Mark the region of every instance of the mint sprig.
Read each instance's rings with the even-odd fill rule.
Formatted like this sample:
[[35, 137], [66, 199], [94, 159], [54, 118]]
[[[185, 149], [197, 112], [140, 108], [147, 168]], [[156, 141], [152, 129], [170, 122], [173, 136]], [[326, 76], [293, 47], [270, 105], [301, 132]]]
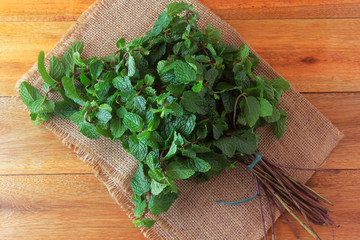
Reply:
[[[45, 69], [43, 51], [39, 55], [39, 70], [48, 91], [43, 95], [28, 83], [24, 81], [20, 86], [20, 97], [31, 112], [31, 117], [37, 125], [43, 121], [49, 120], [52, 115], [69, 119], [78, 126], [81, 133], [90, 138], [97, 139], [102, 135], [121, 142], [124, 149], [132, 154], [139, 162], [139, 166], [131, 182], [133, 193], [133, 201], [136, 205], [134, 224], [149, 228], [156, 222], [144, 217], [148, 211], [155, 215], [167, 211], [180, 193], [174, 181], [176, 179], [193, 179], [199, 182], [205, 181], [227, 169], [233, 168], [238, 161], [248, 164], [256, 153], [260, 136], [255, 134], [255, 129], [269, 124], [273, 125], [274, 134], [279, 138], [284, 135], [287, 114], [278, 108], [282, 93], [291, 86], [283, 79], [268, 79], [253, 73], [259, 62], [258, 58], [250, 52], [248, 46], [227, 45], [221, 39], [221, 30], [208, 27], [202, 30], [197, 27], [198, 13], [194, 11], [193, 6], [180, 2], [175, 2], [168, 5], [164, 12], [160, 14], [152, 30], [128, 43], [122, 38], [116, 44], [118, 52], [102, 58], [81, 59], [84, 42], [76, 42], [67, 50], [61, 60], [51, 56], [49, 74]], [[50, 93], [59, 93], [63, 101], [55, 102], [48, 99]]]

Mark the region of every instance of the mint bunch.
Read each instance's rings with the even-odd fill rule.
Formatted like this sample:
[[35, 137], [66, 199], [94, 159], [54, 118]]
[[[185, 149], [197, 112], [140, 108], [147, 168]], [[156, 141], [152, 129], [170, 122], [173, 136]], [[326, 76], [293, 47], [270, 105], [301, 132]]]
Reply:
[[[134, 221], [135, 225], [151, 228], [155, 221], [144, 217], [148, 211], [155, 215], [167, 211], [180, 193], [174, 180], [179, 179], [186, 179], [204, 182], [226, 170], [236, 167], [237, 161], [249, 165], [255, 158], [260, 137], [254, 133], [256, 129], [272, 123], [274, 133], [279, 139], [284, 134], [287, 114], [279, 108], [282, 93], [291, 86], [283, 79], [270, 79], [254, 74], [254, 70], [259, 63], [258, 58], [250, 52], [248, 46], [227, 45], [221, 39], [221, 29], [213, 30], [210, 25], [202, 30], [197, 27], [198, 14], [191, 5], [181, 2], [175, 2], [168, 5], [164, 12], [160, 14], [152, 30], [128, 43], [122, 38], [116, 44], [118, 51], [106, 57], [85, 59], [80, 56], [84, 46], [83, 42], [76, 42], [69, 48], [61, 59], [54, 56], [50, 58], [50, 72], [46, 71], [44, 64], [44, 52], [39, 53], [38, 68], [44, 82], [42, 94], [27, 82], [20, 84], [20, 97], [31, 112], [30, 116], [36, 125], [55, 116], [68, 119], [79, 126], [79, 131], [88, 138], [97, 139], [102, 135], [115, 141], [119, 140], [125, 150], [132, 154], [139, 162], [138, 168], [131, 182], [133, 193], [132, 201], [136, 204], [134, 214], [138, 219]], [[278, 170], [271, 172], [275, 167], [263, 160], [252, 171], [273, 196], [287, 199], [280, 204], [290, 204], [292, 199], [284, 197], [285, 179]], [[63, 100], [55, 102], [49, 99], [49, 94], [59, 94]], [[307, 191], [305, 187], [300, 191]], [[282, 190], [281, 194], [276, 192]]]

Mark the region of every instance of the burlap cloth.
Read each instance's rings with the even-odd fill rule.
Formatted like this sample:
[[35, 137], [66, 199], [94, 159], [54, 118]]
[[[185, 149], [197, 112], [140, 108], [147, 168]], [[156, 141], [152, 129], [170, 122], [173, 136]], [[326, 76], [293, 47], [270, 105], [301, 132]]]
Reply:
[[[259, 239], [262, 235], [261, 224], [258, 207], [258, 199], [240, 205], [230, 206], [217, 204], [214, 200], [229, 201], [237, 201], [251, 196], [256, 192], [254, 179], [244, 167], [240, 167], [223, 173], [205, 184], [199, 184], [189, 181], [177, 181], [181, 194], [168, 212], [155, 216], [158, 220], [151, 230], [141, 229], [148, 238], [153, 239]], [[115, 43], [121, 36], [130, 41], [138, 36], [143, 36], [152, 26], [157, 17], [172, 0], [134, 0], [130, 1], [122, 0], [115, 0], [111, 1], [99, 0], [80, 16], [77, 22], [69, 30], [47, 56], [47, 60], [53, 55], [61, 57], [66, 50], [73, 42], [81, 40], [86, 43], [82, 57], [103, 56], [116, 51]], [[313, 106], [292, 87], [284, 95], [281, 106], [288, 114], [286, 135], [279, 141], [272, 135], [270, 128], [260, 129], [261, 138], [260, 149], [267, 158], [272, 161], [300, 167], [315, 168], [324, 163], [325, 159], [342, 137], [342, 133], [336, 128]], [[50, 121], [43, 124], [63, 140], [63, 143], [74, 148], [80, 158], [95, 170], [100, 181], [104, 183], [112, 197], [124, 210], [130, 218], [134, 218], [133, 211], [134, 205], [131, 201], [132, 192], [130, 184], [131, 179], [137, 167], [137, 162], [132, 156], [122, 149], [121, 145], [103, 137], [98, 140], [90, 140], [83, 136], [70, 121], [55, 117]], [[245, 43], [235, 30], [204, 6], [195, 0], [188, 0], [202, 16], [198, 25], [202, 28], [211, 23], [213, 27], [222, 29], [223, 39], [226, 43], [237, 45]], [[37, 63], [18, 81], [28, 81], [40, 89], [43, 82], [37, 70]], [[257, 74], [276, 79], [280, 75], [261, 59], [260, 66], [256, 69]], [[301, 171], [290, 171], [299, 181], [306, 182], [311, 176], [313, 172]], [[266, 217], [267, 229], [269, 226], [269, 217]]]

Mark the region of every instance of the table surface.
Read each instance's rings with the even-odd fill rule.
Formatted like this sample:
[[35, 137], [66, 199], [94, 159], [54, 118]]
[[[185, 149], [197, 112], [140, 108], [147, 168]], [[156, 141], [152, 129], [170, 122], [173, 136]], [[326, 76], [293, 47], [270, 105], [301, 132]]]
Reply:
[[[46, 239], [50, 238], [71, 239], [85, 238], [94, 239], [144, 239], [141, 232], [136, 228], [110, 197], [106, 189], [96, 178], [92, 170], [79, 160], [77, 156], [52, 134], [42, 126], [35, 128], [20, 103], [13, 98], [17, 94], [14, 88], [15, 82], [33, 65], [40, 50], [47, 52], [54, 46], [82, 12], [92, 4], [93, 0], [0, 0], [0, 166], [0, 239]], [[200, 0], [207, 6], [236, 29], [252, 47], [344, 133], [345, 137], [329, 157], [323, 169], [342, 169], [338, 172], [317, 172], [311, 179], [308, 184], [333, 202], [334, 206], [330, 207], [334, 220], [342, 227], [335, 229], [336, 239], [360, 239], [360, 99], [360, 0], [299, 0], [295, 1], [277, 0], [230, 1], [226, 0]], [[295, 239], [284, 219], [279, 219], [274, 226], [278, 239]], [[315, 227], [322, 239], [331, 239], [331, 230], [326, 227]], [[302, 239], [312, 239], [296, 222], [292, 221]]]

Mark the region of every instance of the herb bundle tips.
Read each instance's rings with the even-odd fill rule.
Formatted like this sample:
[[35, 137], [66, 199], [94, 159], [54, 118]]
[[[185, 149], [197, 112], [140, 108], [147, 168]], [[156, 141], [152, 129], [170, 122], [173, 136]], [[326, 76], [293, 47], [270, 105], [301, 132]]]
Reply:
[[[259, 137], [255, 132], [257, 128], [271, 124], [275, 135], [280, 139], [285, 131], [287, 114], [279, 106], [282, 95], [290, 86], [284, 79], [270, 79], [254, 74], [254, 70], [259, 63], [258, 58], [244, 45], [237, 47], [225, 44], [221, 39], [221, 30], [208, 26], [202, 30], [196, 25], [200, 16], [192, 6], [182, 2], [175, 2], [168, 5], [164, 12], [160, 14], [152, 30], [128, 43], [122, 38], [116, 44], [118, 51], [108, 56], [98, 58], [82, 59], [81, 54], [84, 46], [83, 42], [75, 42], [60, 59], [54, 56], [50, 58], [50, 72], [46, 70], [44, 62], [44, 52], [39, 53], [38, 68], [44, 81], [43, 94], [25, 81], [20, 86], [20, 97], [31, 112], [30, 116], [36, 126], [54, 116], [68, 119], [78, 126], [81, 133], [90, 139], [97, 139], [101, 135], [121, 142], [123, 148], [134, 156], [138, 161], [138, 168], [131, 182], [133, 193], [132, 200], [136, 206], [134, 214], [137, 218], [133, 223], [150, 229], [156, 221], [149, 218], [148, 211], [155, 215], [167, 211], [180, 194], [174, 180], [179, 179], [193, 180], [201, 183], [226, 170], [236, 167], [237, 163], [249, 165], [257, 158]], [[286, 174], [281, 169], [262, 158], [250, 169], [268, 197], [279, 208], [284, 207], [313, 237], [318, 238], [310, 223], [335, 225], [327, 214], [327, 210], [319, 201], [322, 197]], [[292, 209], [298, 209], [306, 220], [305, 224], [294, 214]], [[50, 96], [57, 96], [60, 101], [51, 100]]]

